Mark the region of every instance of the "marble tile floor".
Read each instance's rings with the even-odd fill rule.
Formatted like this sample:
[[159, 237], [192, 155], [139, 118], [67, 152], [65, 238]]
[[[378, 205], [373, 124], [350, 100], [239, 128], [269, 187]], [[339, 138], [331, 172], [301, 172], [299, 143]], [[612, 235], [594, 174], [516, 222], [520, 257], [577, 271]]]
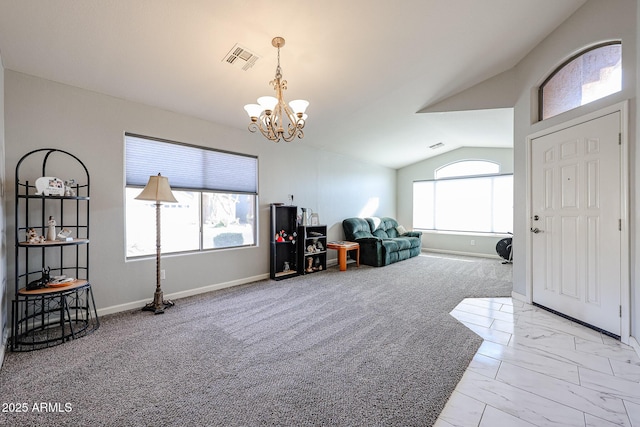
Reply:
[[510, 298], [476, 298], [463, 300], [450, 314], [485, 339], [436, 422], [435, 427], [461, 426], [465, 427], [578, 426], [584, 427], [640, 426], [640, 359], [634, 349], [612, 338], [536, 307]]

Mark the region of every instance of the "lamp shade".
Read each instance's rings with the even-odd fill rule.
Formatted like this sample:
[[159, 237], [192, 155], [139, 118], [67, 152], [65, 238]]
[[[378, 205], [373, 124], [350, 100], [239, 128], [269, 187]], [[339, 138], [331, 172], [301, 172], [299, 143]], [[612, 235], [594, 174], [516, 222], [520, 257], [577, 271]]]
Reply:
[[255, 104], [246, 104], [244, 108], [250, 118], [257, 117], [255, 118], [260, 117], [264, 109], [261, 105]]
[[305, 100], [294, 100], [289, 102], [289, 105], [296, 115], [300, 113], [304, 114], [309, 104], [309, 102]]
[[277, 98], [270, 96], [263, 96], [259, 98], [258, 97], [257, 101], [260, 106], [266, 111], [273, 111], [279, 101]]
[[135, 199], [140, 200], [148, 200], [158, 202], [164, 202], [177, 203], [177, 201], [172, 193], [167, 177], [163, 177], [160, 173], [156, 176], [150, 176], [148, 182], [143, 190]]

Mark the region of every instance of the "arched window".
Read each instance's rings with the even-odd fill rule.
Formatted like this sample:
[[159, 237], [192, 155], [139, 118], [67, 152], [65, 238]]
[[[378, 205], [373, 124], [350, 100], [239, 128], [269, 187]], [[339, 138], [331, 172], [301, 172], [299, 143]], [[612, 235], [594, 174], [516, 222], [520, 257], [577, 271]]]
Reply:
[[589, 48], [572, 57], [551, 73], [539, 88], [539, 119], [543, 120], [620, 91], [622, 84], [622, 68], [621, 63], [622, 53], [620, 40], [597, 45]]
[[453, 177], [457, 177], [478, 175], [497, 174], [500, 172], [500, 165], [491, 161], [481, 160], [464, 160], [448, 164], [435, 170], [434, 175], [435, 179], [439, 179]]

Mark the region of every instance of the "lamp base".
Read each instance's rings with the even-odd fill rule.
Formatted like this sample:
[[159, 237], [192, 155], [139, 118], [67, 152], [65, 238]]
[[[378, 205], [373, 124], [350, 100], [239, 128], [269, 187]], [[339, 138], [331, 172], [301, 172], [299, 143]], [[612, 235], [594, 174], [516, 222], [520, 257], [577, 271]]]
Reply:
[[156, 314], [160, 314], [164, 313], [164, 310], [175, 305], [175, 303], [170, 300], [163, 300], [163, 291], [156, 291], [154, 294], [154, 298], [153, 302], [146, 304], [142, 309], [142, 311], [152, 311]]

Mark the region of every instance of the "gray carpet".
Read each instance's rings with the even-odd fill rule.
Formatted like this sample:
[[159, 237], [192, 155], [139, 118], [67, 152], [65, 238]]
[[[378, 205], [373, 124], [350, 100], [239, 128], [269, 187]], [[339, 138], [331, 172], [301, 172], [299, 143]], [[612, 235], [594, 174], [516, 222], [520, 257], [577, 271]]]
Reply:
[[[102, 317], [100, 329], [92, 335], [52, 348], [26, 353], [7, 353], [0, 375], [0, 401], [4, 403], [27, 403], [27, 413], [0, 412], [0, 425], [141, 426], [146, 425], [229, 426], [432, 426], [482, 340], [447, 314], [465, 297], [509, 296], [511, 291], [511, 267], [496, 260], [441, 256], [421, 256], [382, 268], [350, 266], [345, 273], [333, 267], [323, 272], [276, 282], [268, 280], [179, 300], [163, 315], [155, 316], [140, 310]], [[33, 405], [47, 402], [49, 412], [33, 412]]]

